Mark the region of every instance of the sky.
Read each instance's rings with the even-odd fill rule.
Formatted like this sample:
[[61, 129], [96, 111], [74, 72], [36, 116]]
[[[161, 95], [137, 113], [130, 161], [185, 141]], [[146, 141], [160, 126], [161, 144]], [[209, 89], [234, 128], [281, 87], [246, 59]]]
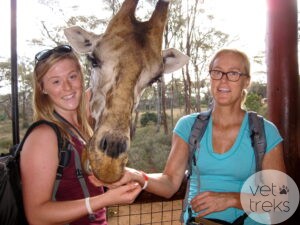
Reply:
[[[267, 14], [266, 4], [266, 0], [189, 0], [192, 1], [200, 1], [204, 2], [206, 10], [210, 12], [214, 15], [214, 26], [224, 32], [229, 34], [233, 37], [239, 37], [238, 40], [225, 47], [230, 47], [237, 48], [247, 53], [250, 58], [260, 53], [265, 50], [266, 12]], [[35, 53], [41, 50], [41, 47], [35, 47], [30, 44], [29, 40], [40, 37], [41, 25], [41, 21], [46, 21], [47, 25], [58, 25], [62, 23], [71, 15], [84, 15], [89, 16], [93, 15], [100, 19], [110, 17], [104, 13], [102, 0], [58, 0], [52, 2], [57, 2], [63, 8], [63, 12], [53, 11], [50, 8], [39, 3], [39, 0], [17, 0], [17, 46], [18, 56], [24, 56], [28, 58], [33, 58]], [[0, 48], [0, 62], [10, 58], [10, 0], [0, 0], [0, 31], [1, 35]], [[149, 0], [140, 0], [139, 4], [143, 4]], [[78, 4], [78, 8], [71, 7]], [[264, 70], [264, 68], [257, 68], [257, 70]]]
[[[51, 26], [52, 24], [55, 25], [62, 23], [64, 24], [64, 20], [72, 15], [78, 14], [83, 15], [96, 15], [96, 10], [100, 8], [101, 15], [103, 15], [101, 8], [101, 0], [57, 0], [59, 4], [65, 10], [62, 12], [54, 12], [48, 7], [39, 3], [39, 0], [17, 0], [17, 32], [18, 40], [17, 38], [18, 55], [30, 57], [31, 52], [37, 52], [32, 49], [33, 48], [28, 41], [34, 38], [39, 38], [41, 29], [41, 21], [46, 21], [47, 25]], [[4, 57], [10, 57], [10, 0], [0, 0], [0, 32], [2, 35], [0, 45], [0, 60]], [[79, 5], [81, 7], [78, 9], [71, 7], [75, 5]], [[92, 3], [88, 5], [84, 2], [89, 2]], [[38, 52], [40, 49], [37, 49]]]
[[[264, 48], [264, 33], [265, 29], [266, 1], [262, 0], [202, 0], [208, 6], [208, 10], [214, 12], [216, 26], [223, 30], [233, 35], [238, 35], [241, 40], [233, 44], [241, 48], [245, 48], [250, 55], [257, 53], [258, 49]], [[28, 44], [28, 40], [39, 36], [40, 28], [40, 21], [47, 21], [47, 24], [58, 24], [68, 16], [73, 14], [94, 15], [98, 17], [103, 17], [103, 10], [101, 10], [101, 0], [62, 0], [58, 3], [63, 6], [65, 17], [61, 13], [57, 14], [52, 13], [49, 8], [38, 3], [38, 0], [19, 0], [17, 3], [17, 24], [18, 28], [17, 32], [18, 36], [18, 54], [26, 57], [33, 47]], [[0, 50], [0, 61], [2, 57], [10, 57], [10, 0], [1, 0], [0, 17], [0, 31], [1, 35]], [[75, 4], [79, 6], [78, 10], [70, 7]]]

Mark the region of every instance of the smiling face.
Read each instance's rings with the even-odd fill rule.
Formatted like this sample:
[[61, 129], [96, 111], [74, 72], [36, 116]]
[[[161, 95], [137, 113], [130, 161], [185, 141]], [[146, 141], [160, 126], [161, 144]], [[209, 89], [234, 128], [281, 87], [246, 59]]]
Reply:
[[223, 74], [222, 79], [218, 80], [211, 79], [211, 92], [213, 96], [215, 103], [216, 104], [224, 106], [229, 105], [236, 105], [240, 107], [244, 97], [244, 90], [248, 87], [250, 82], [248, 62], [240, 54], [233, 51], [225, 51], [216, 55], [210, 66], [210, 70], [216, 70], [224, 72], [228, 72], [232, 71], [235, 72], [239, 72], [246, 75], [241, 75], [239, 79], [234, 82], [227, 79], [226, 75]]
[[62, 60], [55, 63], [47, 72], [42, 78], [42, 82], [41, 89], [42, 87], [42, 92], [48, 96], [52, 102], [54, 108], [57, 112], [68, 111], [76, 111], [80, 102], [81, 97], [82, 93], [82, 84], [81, 73], [78, 69], [77, 64], [72, 60], [67, 58]]

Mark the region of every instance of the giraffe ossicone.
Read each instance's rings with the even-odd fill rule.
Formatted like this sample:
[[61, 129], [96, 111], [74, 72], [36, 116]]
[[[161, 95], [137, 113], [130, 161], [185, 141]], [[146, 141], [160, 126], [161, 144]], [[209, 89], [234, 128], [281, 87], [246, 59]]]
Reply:
[[130, 129], [132, 113], [135, 107], [137, 107], [139, 100], [145, 88], [161, 77], [165, 73], [170, 73], [179, 69], [188, 63], [189, 57], [177, 50], [173, 48], [162, 50], [162, 45], [163, 33], [167, 19], [169, 1], [163, 0], [159, 0], [149, 21], [138, 21], [135, 17], [135, 11], [139, 0], [125, 0], [117, 14], [112, 18], [103, 34], [99, 35], [87, 31], [77, 26], [72, 27], [65, 29], [65, 35], [73, 48], [79, 53], [87, 54], [92, 63], [91, 88], [92, 93], [90, 103], [91, 114], [95, 121], [94, 128], [94, 134], [89, 143], [86, 150], [83, 155], [83, 165], [87, 165], [96, 177], [106, 183], [111, 183], [120, 179], [124, 172], [128, 157], [128, 150], [130, 146]]

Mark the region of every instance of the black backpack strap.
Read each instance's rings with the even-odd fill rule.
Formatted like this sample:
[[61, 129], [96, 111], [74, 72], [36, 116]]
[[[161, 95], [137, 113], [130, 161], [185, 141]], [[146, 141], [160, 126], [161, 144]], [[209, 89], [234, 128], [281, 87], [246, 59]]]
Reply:
[[58, 145], [58, 150], [59, 164], [57, 170], [56, 176], [56, 180], [54, 185], [54, 189], [52, 195], [52, 197], [56, 195], [57, 189], [62, 176], [64, 167], [68, 164], [70, 158], [70, 154], [67, 150], [68, 141], [67, 143], [62, 137], [59, 129], [57, 125], [56, 124], [49, 121], [44, 120], [40, 120], [31, 124], [30, 126], [27, 130], [21, 142], [18, 146], [14, 154], [15, 154], [16, 159], [19, 160], [20, 153], [22, 149], [24, 143], [26, 139], [32, 131], [32, 130], [40, 125], [45, 124], [49, 126], [55, 131], [57, 139]]
[[264, 125], [264, 121], [263, 117], [259, 115], [255, 112], [249, 111], [251, 112], [248, 112], [249, 119], [249, 123], [251, 142], [254, 151], [256, 163], [256, 172], [258, 172], [262, 170], [262, 163], [263, 159], [266, 149], [267, 144], [266, 139]]
[[232, 224], [233, 225], [243, 225], [245, 220], [248, 216], [248, 215], [249, 214], [245, 213], [243, 214], [235, 220]]
[[26, 139], [32, 131], [35, 128], [42, 124], [45, 124], [49, 126], [55, 131], [57, 138], [57, 140], [59, 148], [63, 145], [63, 141], [61, 137], [59, 129], [57, 125], [51, 122], [44, 120], [40, 120], [31, 124], [29, 128], [27, 130], [22, 140], [18, 145], [18, 146], [14, 153], [13, 153], [17, 160], [18, 158], [19, 160], [20, 153], [21, 151], [23, 146]]
[[184, 201], [183, 202], [183, 208], [181, 216], [181, 220], [183, 223], [183, 217], [188, 205], [188, 197], [190, 186], [190, 179], [189, 179], [192, 173], [192, 165], [196, 166], [196, 163], [195, 152], [199, 146], [199, 144], [204, 134], [208, 124], [209, 118], [211, 114], [211, 110], [203, 112], [201, 112], [198, 114], [193, 125], [191, 129], [191, 132], [189, 138], [189, 155], [187, 173], [187, 184]]
[[196, 118], [191, 130], [191, 132], [189, 138], [189, 152], [188, 171], [188, 176], [190, 176], [192, 172], [192, 163], [195, 167], [196, 163], [195, 152], [199, 146], [199, 144], [205, 132], [206, 128], [208, 124], [209, 119], [211, 112], [212, 111], [206, 111], [204, 112], [200, 112]]
[[71, 157], [71, 153], [68, 149], [68, 145], [71, 144], [66, 140], [64, 140], [59, 150], [59, 163], [57, 168], [56, 177], [54, 184], [52, 195], [52, 200], [56, 200], [56, 195], [60, 182], [62, 178], [64, 168], [67, 166]]
[[[89, 198], [90, 194], [85, 180], [83, 174], [84, 173], [81, 164], [81, 159], [79, 154], [75, 147], [69, 142], [67, 142], [62, 153], [66, 152], [68, 155], [68, 157], [61, 157], [61, 158], [58, 170], [61, 170], [61, 173], [57, 172], [57, 175], [56, 180], [54, 186], [54, 190], [52, 195], [52, 199], [55, 199], [55, 196], [57, 192], [58, 187], [62, 177], [63, 168], [66, 166], [70, 157], [71, 152], [74, 152], [75, 167], [76, 171], [76, 176], [80, 184], [81, 188], [83, 192], [84, 198]], [[60, 115], [56, 112], [55, 113], [56, 118], [67, 125], [66, 129], [69, 134], [73, 137], [74, 137], [78, 138], [70, 128], [71, 127], [75, 130], [79, 137], [84, 141], [85, 141], [83, 137], [79, 131], [71, 124]], [[93, 214], [89, 214], [89, 219], [90, 221], [94, 221], [96, 217], [96, 215], [92, 213]]]

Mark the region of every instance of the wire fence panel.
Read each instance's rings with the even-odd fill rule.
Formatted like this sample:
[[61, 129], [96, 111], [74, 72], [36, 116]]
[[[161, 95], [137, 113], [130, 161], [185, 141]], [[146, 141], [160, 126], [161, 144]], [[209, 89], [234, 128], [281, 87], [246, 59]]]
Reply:
[[108, 209], [108, 221], [109, 225], [182, 225], [180, 219], [182, 208], [182, 200], [175, 200], [171, 201], [154, 202], [144, 203], [140, 203], [128, 205], [121, 205], [110, 207]]
[[109, 225], [182, 225], [180, 219], [183, 206], [183, 201], [185, 193], [186, 185], [186, 180], [184, 180], [180, 188], [177, 193], [175, 193], [171, 199], [166, 199], [152, 194], [144, 191], [139, 195], [134, 203], [129, 205], [117, 205], [112, 207], [108, 207], [107, 212], [108, 221]]

